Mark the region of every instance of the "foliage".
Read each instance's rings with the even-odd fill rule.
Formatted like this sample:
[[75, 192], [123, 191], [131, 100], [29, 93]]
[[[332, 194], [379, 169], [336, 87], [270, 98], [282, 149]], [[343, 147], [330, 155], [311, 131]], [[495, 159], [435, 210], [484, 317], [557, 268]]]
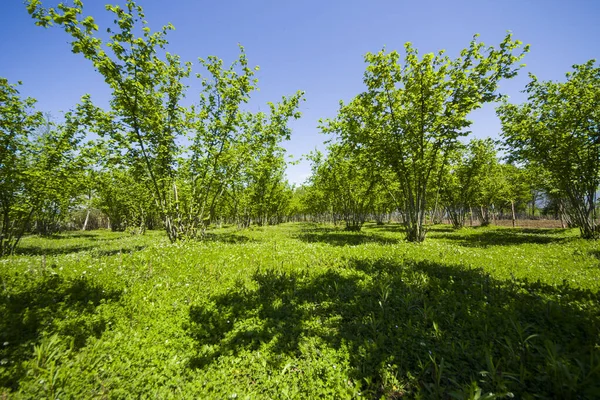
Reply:
[[[202, 78], [203, 89], [198, 106], [186, 108], [181, 104], [186, 92], [185, 80], [191, 75], [192, 63], [182, 63], [179, 57], [168, 52], [166, 35], [173, 27], [168, 25], [158, 32], [151, 32], [141, 7], [132, 0], [128, 0], [125, 7], [108, 5], [105, 9], [114, 14], [116, 27], [108, 29], [109, 39], [104, 41], [92, 16], [83, 17], [83, 3], [78, 0], [71, 6], [61, 3], [55, 8], [44, 8], [40, 0], [29, 0], [27, 4], [29, 12], [39, 26], [59, 25], [72, 37], [71, 50], [90, 60], [112, 90], [111, 110], [105, 111], [93, 105], [89, 96], [85, 96], [77, 114], [88, 129], [108, 138], [106, 142], [113, 153], [121, 155], [137, 178], [147, 185], [170, 241], [197, 236], [199, 230], [202, 234], [223, 201], [225, 190], [247, 165], [252, 150], [262, 146], [272, 146], [285, 138], [289, 138], [288, 119], [300, 117], [296, 110], [302, 97], [301, 92], [282, 100], [279, 104], [270, 104], [271, 114], [242, 112], [240, 108], [255, 88], [254, 70], [249, 68], [242, 46], [239, 59], [227, 69], [223, 69], [223, 61], [214, 56], [199, 60], [212, 79]], [[190, 134], [191, 145], [186, 148], [181, 145], [183, 134]]]
[[32, 212], [25, 202], [27, 198], [24, 194], [27, 183], [27, 174], [29, 157], [31, 150], [30, 139], [35, 130], [42, 124], [42, 114], [32, 110], [36, 100], [30, 98], [24, 99], [20, 98], [16, 85], [11, 85], [5, 78], [0, 78], [0, 116], [2, 123], [0, 127], [0, 204], [2, 215], [0, 222], [0, 255], [5, 255], [13, 251], [25, 229], [26, 225], [30, 219]]
[[144, 185], [137, 181], [130, 171], [126, 170], [113, 169], [97, 173], [94, 178], [96, 190], [93, 205], [103, 212], [109, 219], [110, 228], [114, 231], [124, 231], [128, 229], [133, 232], [143, 233], [148, 225], [148, 221], [152, 216], [153, 205], [151, 196]]
[[503, 165], [499, 163], [494, 143], [490, 139], [479, 142], [475, 150], [481, 164], [480, 169], [481, 179], [479, 181], [475, 200], [475, 204], [480, 212], [480, 217], [482, 225], [489, 225], [496, 205], [502, 201], [507, 191], [507, 182], [503, 173]]
[[[366, 154], [347, 145], [334, 143], [328, 147], [328, 154], [326, 158], [315, 152], [312, 157], [314, 175], [309, 190], [315, 192], [321, 192], [320, 196], [324, 198], [327, 203], [327, 207], [336, 216], [345, 221], [346, 230], [359, 231], [372, 211], [376, 198], [381, 195], [383, 179], [381, 175], [382, 172], [378, 165], [369, 160]], [[320, 195], [315, 193], [315, 197]]]
[[494, 182], [498, 179], [497, 175], [492, 177], [489, 170], [496, 164], [496, 153], [492, 140], [485, 140], [473, 139], [466, 148], [458, 147], [447, 157], [448, 166], [440, 181], [440, 191], [442, 199], [454, 228], [463, 228], [467, 214], [470, 210], [484, 194], [487, 182]]
[[[279, 104], [269, 103], [270, 113], [259, 112], [255, 113], [239, 111], [240, 103], [249, 101], [249, 93], [256, 89], [252, 71], [248, 66], [243, 50], [239, 62], [243, 74], [237, 74], [234, 68], [237, 62], [224, 72], [221, 68], [222, 61], [212, 57], [204, 64], [213, 75], [213, 81], [203, 80], [206, 92], [201, 95], [200, 107], [194, 125], [196, 130], [191, 148], [192, 155], [189, 164], [189, 184], [192, 197], [187, 212], [190, 219], [199, 219], [206, 226], [220, 214], [235, 218], [247, 225], [252, 218], [263, 224], [270, 220], [286, 197], [284, 180], [285, 152], [280, 146], [281, 141], [289, 139], [291, 133], [287, 125], [290, 118], [300, 118], [298, 107], [303, 95], [301, 91], [292, 96], [283, 98]], [[229, 211], [224, 211], [225, 203], [229, 203]]]
[[497, 112], [502, 122], [504, 139], [511, 154], [515, 159], [543, 168], [549, 173], [555, 186], [569, 201], [568, 213], [572, 221], [580, 228], [582, 237], [589, 238], [598, 237], [596, 206], [596, 197], [600, 181], [600, 142], [599, 135], [600, 117], [598, 104], [600, 104], [600, 68], [595, 65], [595, 59], [583, 64], [574, 66], [574, 71], [567, 73], [567, 81], [563, 83], [555, 82], [541, 82], [533, 75], [525, 91], [528, 95], [528, 101], [520, 105], [514, 105], [506, 102], [498, 108]]
[[496, 90], [501, 79], [514, 77], [519, 69], [512, 66], [528, 51], [527, 45], [519, 55], [512, 54], [522, 45], [519, 41], [513, 41], [509, 33], [501, 43], [498, 49], [492, 47], [486, 48], [474, 38], [467, 49], [462, 50], [459, 57], [452, 60], [441, 51], [436, 54], [431, 53], [419, 58], [418, 52], [409, 42], [405, 46], [406, 53], [403, 64], [399, 61], [400, 55], [397, 51], [369, 53], [364, 58], [368, 64], [364, 79], [367, 90], [348, 104], [341, 106], [338, 119], [342, 121], [352, 120], [354, 125], [350, 130], [343, 125], [334, 131], [344, 140], [364, 147], [374, 159], [393, 170], [400, 185], [405, 203], [407, 236], [412, 241], [423, 241], [425, 237], [424, 226], [428, 189], [434, 185], [446, 157], [458, 144], [458, 138], [466, 135], [471, 122], [466, 118], [470, 112], [497, 98]]
[[[179, 103], [184, 94], [184, 86], [181, 80], [190, 74], [190, 64], [182, 65], [178, 57], [165, 52], [162, 58], [158, 52], [168, 44], [164, 36], [173, 26], [166, 26], [160, 31], [151, 33], [141, 8], [129, 0], [125, 10], [118, 6], [106, 6], [107, 10], [115, 14], [118, 31], [107, 28], [111, 39], [105, 43], [97, 35], [98, 28], [92, 16], [82, 17], [82, 1], [76, 1], [72, 7], [62, 3], [56, 8], [43, 8], [40, 1], [30, 1], [27, 8], [39, 25], [46, 26], [54, 24], [61, 25], [72, 38], [71, 46], [74, 53], [79, 53], [90, 60], [112, 90], [111, 111], [105, 112], [93, 106], [88, 98], [84, 100], [88, 113], [86, 120], [88, 125], [97, 126], [100, 133], [109, 135], [115, 145], [126, 149], [132, 165], [147, 177], [170, 238], [175, 241], [176, 235], [173, 226], [171, 190], [177, 152], [175, 137], [177, 133], [182, 131], [185, 115]], [[136, 24], [142, 20], [141, 36], [136, 36]]]
[[47, 119], [42, 130], [38, 131], [31, 142], [33, 153], [30, 162], [29, 174], [31, 178], [31, 190], [36, 193], [36, 200], [35, 210], [32, 216], [32, 231], [46, 235], [55, 233], [61, 229], [69, 219], [71, 213], [76, 205], [82, 189], [81, 175], [85, 162], [78, 151], [83, 137], [73, 112], [68, 112], [65, 116], [65, 121], [61, 124], [57, 124]]
[[58, 228], [61, 221], [67, 218], [69, 209], [76, 194], [78, 182], [74, 174], [79, 168], [79, 161], [74, 151], [82, 137], [71, 112], [65, 113], [65, 123], [59, 126], [44, 118], [42, 114], [33, 109], [36, 100], [30, 98], [21, 99], [16, 86], [1, 77], [0, 82], [0, 187], [0, 256], [13, 253], [22, 235], [34, 224], [36, 232], [45, 234], [54, 233]]

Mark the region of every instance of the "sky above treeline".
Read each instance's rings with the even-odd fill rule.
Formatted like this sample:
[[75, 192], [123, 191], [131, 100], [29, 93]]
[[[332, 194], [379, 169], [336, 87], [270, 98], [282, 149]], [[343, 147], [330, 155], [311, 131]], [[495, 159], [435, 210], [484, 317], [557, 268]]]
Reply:
[[[318, 128], [320, 118], [334, 118], [341, 100], [348, 101], [365, 89], [362, 80], [365, 69], [364, 54], [382, 49], [403, 51], [404, 42], [410, 42], [423, 54], [444, 49], [450, 57], [455, 58], [477, 32], [485, 45], [497, 45], [510, 29], [515, 38], [531, 45], [531, 50], [522, 61], [527, 65], [517, 78], [500, 83], [500, 92], [509, 95], [513, 102], [521, 102], [525, 96], [520, 92], [528, 81], [527, 73], [533, 73], [543, 80], [562, 80], [573, 64], [581, 64], [593, 58], [600, 59], [600, 0], [447, 0], [441, 1], [359, 0], [236, 0], [214, 1], [190, 0], [138, 0], [152, 29], [156, 30], [170, 22], [176, 27], [168, 36], [168, 51], [195, 63], [194, 68], [201, 72], [197, 59], [213, 55], [223, 59], [227, 66], [239, 55], [238, 42], [245, 47], [250, 64], [261, 66], [257, 75], [260, 91], [254, 93], [250, 109], [268, 111], [266, 104], [303, 89], [306, 100], [300, 107], [304, 117], [292, 123], [292, 139], [284, 145], [295, 161], [314, 149], [324, 150], [323, 141], [330, 138], [321, 134]], [[0, 0], [0, 75], [11, 82], [22, 81], [21, 94], [38, 99], [37, 108], [59, 119], [62, 112], [70, 110], [87, 92], [99, 106], [107, 107], [110, 93], [103, 79], [81, 55], [71, 53], [68, 35], [58, 28], [44, 29], [35, 25], [22, 0]], [[472, 137], [498, 137], [501, 127], [491, 104], [472, 113]], [[93, 15], [102, 33], [112, 24], [113, 16], [103, 9], [108, 0], [84, 0], [84, 15]], [[310, 165], [306, 160], [288, 168], [289, 182], [300, 184], [310, 175]], [[198, 80], [191, 80], [186, 102], [197, 101], [200, 86]], [[59, 1], [41, 0], [45, 6], [55, 6]], [[114, 0], [109, 4], [124, 4], [124, 0]]]

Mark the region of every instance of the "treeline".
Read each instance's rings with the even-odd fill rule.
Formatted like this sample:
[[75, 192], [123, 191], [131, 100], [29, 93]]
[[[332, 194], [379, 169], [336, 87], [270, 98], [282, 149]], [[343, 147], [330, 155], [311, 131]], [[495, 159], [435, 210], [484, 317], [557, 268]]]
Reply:
[[[427, 194], [426, 224], [449, 223], [455, 228], [476, 225], [486, 226], [497, 220], [509, 220], [515, 225], [518, 219], [550, 218], [560, 220], [563, 227], [577, 227], [567, 212], [566, 199], [559, 196], [551, 181], [537, 169], [503, 162], [498, 150], [499, 144], [489, 139], [473, 139], [467, 144], [459, 144], [439, 168], [435, 186], [431, 187]], [[392, 221], [407, 222], [406, 210], [403, 206], [403, 193], [391, 170], [379, 166], [372, 168], [365, 159], [361, 160], [356, 151], [351, 152], [340, 143], [329, 145], [327, 158], [319, 151], [310, 155], [313, 172], [307, 184], [295, 190], [293, 200], [295, 220], [330, 222], [344, 225], [347, 230], [360, 230], [365, 222], [372, 221], [382, 224]]]
[[[313, 173], [305, 192], [306, 202], [313, 214], [331, 214], [333, 219], [343, 220], [348, 230], [359, 230], [367, 218], [380, 218], [395, 209], [404, 223], [408, 241], [424, 241], [426, 233], [426, 221], [439, 221], [445, 216], [455, 228], [463, 228], [467, 216], [476, 218], [485, 226], [496, 215], [509, 211], [513, 221], [517, 212], [523, 212], [528, 202], [535, 208], [537, 195], [545, 197], [565, 224], [579, 228], [583, 238], [599, 237], [597, 196], [600, 182], [600, 69], [593, 60], [581, 65], [575, 65], [564, 83], [539, 81], [533, 74], [526, 87], [527, 101], [520, 105], [511, 104], [506, 97], [496, 93], [499, 79], [515, 77], [520, 66], [515, 66], [529, 48], [515, 55], [521, 44], [507, 35], [498, 48], [486, 47], [475, 38], [457, 59], [450, 59], [441, 52], [420, 57], [410, 44], [406, 45], [404, 62], [396, 51], [365, 55], [367, 66], [364, 79], [366, 90], [346, 104], [342, 103], [335, 119], [321, 121], [322, 132], [332, 135], [326, 156], [317, 152], [312, 155]], [[490, 140], [473, 139], [465, 144], [471, 122], [467, 117], [470, 112], [491, 101], [500, 101], [496, 111], [502, 123], [501, 140], [496, 143]], [[498, 156], [499, 149], [505, 154], [503, 163]]]
[[[242, 46], [239, 57], [230, 67], [214, 56], [198, 60], [201, 73], [193, 72], [194, 65], [167, 51], [169, 25], [154, 33], [147, 25], [142, 8], [131, 0], [124, 7], [107, 5], [115, 24], [100, 36], [93, 16], [84, 17], [82, 0], [47, 8], [38, 0], [29, 0], [26, 7], [38, 26], [59, 26], [70, 36], [72, 51], [85, 57], [102, 76], [111, 90], [110, 109], [100, 109], [87, 95], [58, 123], [35, 109], [35, 99], [21, 97], [17, 85], [0, 78], [0, 255], [11, 254], [25, 233], [51, 234], [66, 228], [88, 229], [101, 227], [141, 234], [147, 229], [163, 228], [171, 241], [202, 236], [211, 224], [233, 223], [243, 227], [300, 219], [343, 221], [349, 230], [359, 230], [369, 217], [383, 223], [385, 214], [396, 213], [405, 225], [408, 241], [424, 241], [427, 220], [435, 222], [447, 217], [457, 229], [473, 216], [485, 224], [508, 209], [513, 217], [529, 203], [535, 208], [535, 194], [544, 193], [567, 224], [579, 227], [584, 238], [598, 237], [596, 196], [600, 177], [600, 70], [593, 61], [575, 67], [564, 83], [540, 82], [533, 76], [526, 88], [528, 102], [516, 106], [497, 93], [499, 81], [514, 77], [528, 48], [508, 35], [498, 47], [486, 47], [475, 37], [455, 60], [441, 53], [421, 55], [407, 43], [403, 62], [398, 52], [366, 54], [365, 91], [341, 106], [335, 119], [321, 121], [321, 131], [332, 136], [327, 154], [311, 153], [312, 175], [305, 185], [294, 189], [285, 179], [286, 160], [282, 142], [290, 137], [289, 121], [298, 117], [302, 91], [268, 105], [269, 112], [251, 112], [244, 109], [257, 87], [256, 68], [250, 67]], [[491, 101], [502, 101], [497, 111], [503, 125], [502, 141], [480, 140], [463, 141], [469, 133], [468, 113]], [[187, 83], [197, 77], [202, 85], [201, 93], [189, 95]], [[507, 162], [500, 162], [498, 149], [508, 155]]]

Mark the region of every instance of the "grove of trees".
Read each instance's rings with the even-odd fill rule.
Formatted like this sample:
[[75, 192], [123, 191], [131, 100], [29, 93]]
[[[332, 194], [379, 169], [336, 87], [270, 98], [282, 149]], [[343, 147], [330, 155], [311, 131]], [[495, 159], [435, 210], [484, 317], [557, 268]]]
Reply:
[[[517, 213], [536, 209], [536, 200], [543, 196], [565, 223], [579, 228], [584, 238], [598, 238], [598, 191], [600, 184], [600, 69], [594, 60], [574, 66], [564, 82], [541, 82], [534, 75], [525, 89], [528, 101], [515, 105], [497, 93], [501, 81], [516, 76], [528, 48], [508, 34], [497, 47], [487, 47], [475, 37], [455, 59], [442, 52], [421, 55], [409, 42], [403, 51], [366, 53], [365, 90], [340, 107], [337, 117], [321, 121], [320, 130], [331, 137], [326, 153], [311, 153], [312, 175], [302, 187], [292, 187], [285, 178], [286, 156], [282, 143], [291, 137], [290, 121], [300, 117], [299, 107], [305, 95], [300, 91], [268, 105], [268, 112], [252, 112], [245, 109], [258, 83], [242, 46], [237, 60], [228, 67], [215, 55], [198, 61], [203, 74], [193, 72], [194, 65], [169, 52], [167, 37], [171, 24], [154, 33], [147, 25], [142, 8], [131, 0], [124, 7], [106, 6], [116, 23], [101, 36], [93, 16], [84, 17], [82, 0], [47, 8], [38, 0], [28, 0], [27, 7], [37, 25], [61, 27], [70, 38], [71, 50], [89, 61], [111, 89], [110, 108], [102, 109], [87, 95], [57, 122], [35, 108], [35, 99], [21, 97], [17, 85], [0, 77], [0, 255], [12, 254], [25, 233], [51, 234], [61, 229], [97, 226], [89, 220], [103, 218], [110, 229], [142, 233], [147, 229], [163, 228], [171, 241], [203, 237], [210, 224], [234, 223], [240, 227], [278, 223], [292, 219], [343, 222], [348, 230], [359, 230], [368, 219], [383, 223], [394, 213], [406, 228], [407, 241], [424, 241], [428, 224], [446, 219], [458, 230], [475, 217], [484, 226], [501, 214], [510, 216], [514, 225]], [[501, 140], [473, 139], [467, 142], [470, 112], [501, 99], [497, 112], [502, 124]], [[200, 79], [201, 93], [187, 93], [190, 79]], [[79, 215], [80, 226], [72, 223], [75, 214]]]

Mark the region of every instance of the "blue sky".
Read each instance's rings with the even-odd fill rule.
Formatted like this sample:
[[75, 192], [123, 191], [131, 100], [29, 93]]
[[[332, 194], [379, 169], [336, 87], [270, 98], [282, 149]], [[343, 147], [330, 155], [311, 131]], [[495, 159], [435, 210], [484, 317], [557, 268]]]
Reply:
[[[252, 1], [234, 0], [212, 1], [190, 0], [138, 0], [143, 7], [151, 27], [156, 30], [170, 21], [177, 29], [169, 34], [169, 51], [180, 55], [183, 60], [196, 62], [197, 58], [215, 54], [229, 64], [237, 58], [239, 42], [245, 46], [250, 63], [262, 67], [258, 75], [260, 91], [254, 94], [253, 104], [264, 104], [300, 90], [306, 91], [306, 101], [302, 105], [303, 119], [293, 122], [292, 140], [284, 145], [295, 159], [316, 148], [323, 149], [324, 136], [319, 133], [317, 126], [320, 118], [335, 117], [340, 100], [349, 100], [363, 90], [362, 78], [365, 68], [363, 57], [366, 52], [375, 52], [382, 48], [402, 50], [404, 42], [411, 41], [421, 54], [444, 49], [452, 58], [467, 46], [473, 34], [479, 33], [481, 41], [492, 46], [498, 44], [509, 29], [515, 38], [531, 45], [531, 51], [524, 60], [527, 66], [516, 79], [501, 83], [500, 91], [516, 101], [524, 99], [520, 91], [528, 80], [526, 72], [534, 72], [540, 79], [562, 80], [571, 66], [600, 56], [600, 0], [449, 0], [443, 1], [343, 0], [258, 0]], [[68, 36], [59, 29], [45, 29], [35, 26], [21, 0], [1, 0], [0, 5], [0, 75], [12, 81], [22, 80], [21, 95], [38, 98], [38, 108], [58, 116], [75, 105], [83, 94], [89, 93], [99, 105], [107, 105], [109, 92], [102, 78], [85, 59], [70, 52]], [[491, 104], [472, 114], [474, 137], [497, 137], [500, 127]], [[104, 9], [105, 0], [84, 0], [85, 14], [93, 15], [103, 32], [112, 19]], [[307, 162], [288, 168], [290, 182], [301, 183], [311, 171]], [[187, 98], [192, 102], [197, 96], [197, 86], [193, 84]], [[44, 5], [55, 5], [56, 1], [43, 0]], [[113, 0], [111, 4], [124, 3], [119, 0]]]

